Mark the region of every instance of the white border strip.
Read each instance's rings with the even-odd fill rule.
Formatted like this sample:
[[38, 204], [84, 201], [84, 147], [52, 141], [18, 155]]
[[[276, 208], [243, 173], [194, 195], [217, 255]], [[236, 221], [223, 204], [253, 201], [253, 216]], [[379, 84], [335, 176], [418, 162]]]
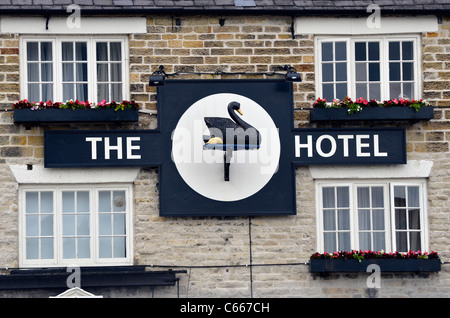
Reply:
[[309, 170], [313, 179], [383, 179], [406, 178], [425, 178], [429, 177], [433, 163], [432, 161], [424, 160], [416, 161], [418, 160], [410, 160], [407, 164], [395, 165], [385, 165], [377, 166], [373, 165], [365, 166], [340, 166], [336, 165], [330, 166], [309, 166]]
[[20, 184], [85, 184], [122, 183], [132, 183], [136, 178], [140, 168], [113, 168], [115, 169], [101, 168], [70, 169], [62, 168], [44, 168], [43, 166], [33, 165], [31, 170], [27, 170], [27, 165], [11, 165], [10, 168], [16, 180]]
[[146, 21], [146, 17], [79, 17], [79, 25], [72, 24], [72, 18], [66, 17], [50, 17], [48, 21], [48, 29], [46, 29], [47, 21], [47, 17], [28, 17], [2, 16], [0, 20], [0, 33], [25, 34], [117, 34], [126, 34], [147, 33]]
[[418, 33], [425, 32], [438, 32], [437, 16], [418, 16], [396, 17], [389, 17], [379, 16], [379, 26], [375, 26], [371, 24], [371, 16], [358, 18], [338, 17], [299, 17], [295, 19], [294, 28], [296, 35], [304, 34], [327, 35], [359, 35], [382, 34]]

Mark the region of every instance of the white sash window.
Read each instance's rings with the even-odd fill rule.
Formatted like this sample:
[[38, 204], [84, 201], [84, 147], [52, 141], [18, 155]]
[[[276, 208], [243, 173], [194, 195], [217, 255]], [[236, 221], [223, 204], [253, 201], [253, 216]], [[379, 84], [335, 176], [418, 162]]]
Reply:
[[128, 74], [127, 61], [126, 38], [70, 37], [21, 37], [22, 55], [22, 74], [21, 81], [23, 97], [32, 102], [46, 102], [50, 100], [64, 102], [71, 100], [98, 102], [103, 100], [120, 102], [129, 98], [127, 88]]

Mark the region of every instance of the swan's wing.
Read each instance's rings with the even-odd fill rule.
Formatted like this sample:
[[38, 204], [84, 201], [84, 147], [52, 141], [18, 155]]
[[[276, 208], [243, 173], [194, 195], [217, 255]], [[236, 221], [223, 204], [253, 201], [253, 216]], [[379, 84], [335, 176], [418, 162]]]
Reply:
[[235, 128], [239, 127], [235, 122], [228, 118], [216, 117], [205, 117], [204, 120], [208, 128], [216, 128], [222, 130], [228, 128]]

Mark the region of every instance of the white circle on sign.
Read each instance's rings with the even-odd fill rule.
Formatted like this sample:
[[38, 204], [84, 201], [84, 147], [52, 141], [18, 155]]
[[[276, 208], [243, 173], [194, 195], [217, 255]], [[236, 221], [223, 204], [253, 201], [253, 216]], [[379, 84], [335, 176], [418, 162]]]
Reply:
[[[253, 195], [261, 190], [270, 180], [278, 168], [281, 148], [278, 130], [269, 114], [256, 102], [244, 96], [230, 93], [219, 93], [202, 98], [189, 107], [179, 120], [175, 129], [172, 134], [172, 158], [180, 175], [189, 187], [206, 198], [219, 201], [235, 201], [244, 199]], [[240, 118], [259, 131], [261, 138], [260, 149], [237, 150], [233, 151], [229, 169], [229, 181], [225, 181], [224, 174], [224, 151], [217, 149], [204, 149], [204, 137], [211, 134], [204, 121], [204, 117], [217, 117], [230, 118], [227, 108], [229, 103], [235, 101], [240, 103], [243, 114]]]

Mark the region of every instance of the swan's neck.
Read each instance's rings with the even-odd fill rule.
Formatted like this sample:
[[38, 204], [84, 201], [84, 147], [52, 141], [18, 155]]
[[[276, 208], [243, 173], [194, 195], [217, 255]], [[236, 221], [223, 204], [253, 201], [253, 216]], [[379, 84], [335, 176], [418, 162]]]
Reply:
[[240, 118], [236, 113], [234, 109], [233, 109], [232, 106], [228, 107], [228, 112], [230, 116], [233, 120], [234, 121], [240, 126], [241, 126], [245, 129], [251, 128], [252, 126], [247, 123]]

